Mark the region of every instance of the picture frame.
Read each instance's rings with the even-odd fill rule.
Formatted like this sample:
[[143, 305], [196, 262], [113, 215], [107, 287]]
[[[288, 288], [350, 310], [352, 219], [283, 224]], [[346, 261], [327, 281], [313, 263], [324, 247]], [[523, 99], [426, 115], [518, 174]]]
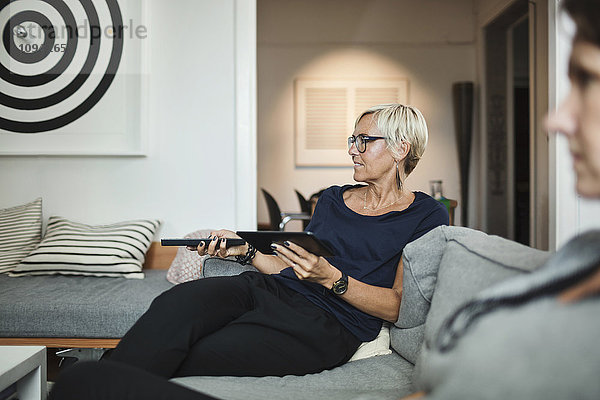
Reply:
[[[19, 2], [11, 3], [0, 22], [0, 27], [22, 20], [20, 31], [29, 30], [30, 35], [23, 38], [17, 36], [17, 26], [9, 26], [13, 31], [12, 43], [24, 50], [20, 52], [13, 47], [10, 54], [4, 46], [0, 46], [0, 63], [15, 76], [23, 75], [22, 82], [10, 76], [0, 80], [0, 92], [7, 94], [9, 98], [0, 104], [0, 156], [143, 156], [147, 155], [148, 101], [148, 48], [147, 7], [144, 1], [126, 0], [92, 0], [94, 10], [70, 4], [71, 9], [33, 10], [27, 14], [17, 7]], [[26, 63], [28, 45], [34, 46], [36, 37], [44, 36], [44, 42], [37, 41], [42, 49], [48, 40], [54, 46], [47, 55], [36, 63]], [[53, 74], [53, 70], [68, 56], [69, 48], [71, 52], [70, 64], [59, 74]], [[50, 20], [50, 29], [35, 18], [38, 11]], [[27, 80], [36, 79], [47, 82], [40, 85], [28, 86]], [[70, 88], [74, 88], [69, 96], [63, 95]], [[41, 9], [47, 4], [39, 2]], [[74, 18], [63, 17], [70, 13]], [[95, 53], [95, 61], [89, 57]], [[76, 30], [71, 29], [75, 23]]]
[[344, 79], [312, 78], [299, 78], [295, 80], [294, 89], [295, 115], [295, 166], [300, 167], [351, 167], [352, 163], [348, 156], [347, 139], [353, 132], [355, 120], [360, 113], [373, 105], [388, 103], [409, 103], [409, 80], [400, 76], [391, 78], [366, 78]]

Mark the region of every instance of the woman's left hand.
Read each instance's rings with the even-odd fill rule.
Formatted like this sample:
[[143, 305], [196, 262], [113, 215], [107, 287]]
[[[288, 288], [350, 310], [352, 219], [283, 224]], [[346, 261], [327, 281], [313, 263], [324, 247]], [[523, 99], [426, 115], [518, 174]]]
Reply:
[[303, 248], [291, 242], [284, 242], [284, 244], [273, 244], [272, 246], [275, 251], [277, 256], [285, 262], [288, 266], [292, 267], [294, 272], [299, 279], [314, 282], [323, 285], [324, 287], [331, 288], [336, 280], [341, 277], [341, 272], [333, 266], [324, 258], [316, 255], [307, 251]]

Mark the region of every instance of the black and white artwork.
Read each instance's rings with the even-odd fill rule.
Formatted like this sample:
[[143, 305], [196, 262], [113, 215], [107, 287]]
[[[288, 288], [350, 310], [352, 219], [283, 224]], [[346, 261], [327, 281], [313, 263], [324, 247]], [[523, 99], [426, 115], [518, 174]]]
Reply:
[[148, 36], [148, 30], [144, 23], [142, 2], [132, 0], [0, 0], [0, 30], [2, 37], [0, 48], [0, 154], [9, 155], [21, 154], [140, 155], [144, 153], [144, 141], [142, 136], [144, 75], [142, 69], [145, 42]]

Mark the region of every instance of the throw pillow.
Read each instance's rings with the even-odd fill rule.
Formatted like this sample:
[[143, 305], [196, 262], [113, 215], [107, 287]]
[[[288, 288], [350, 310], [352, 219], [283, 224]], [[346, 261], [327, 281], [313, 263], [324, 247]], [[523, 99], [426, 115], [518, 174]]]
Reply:
[[13, 270], [19, 263], [26, 256], [40, 243], [42, 226], [42, 199], [38, 198], [30, 203], [0, 210], [0, 273]]
[[392, 354], [392, 350], [390, 348], [390, 332], [388, 323], [384, 323], [377, 337], [373, 341], [362, 343], [354, 354], [349, 361], [349, 362], [372, 357], [382, 355]]
[[9, 275], [15, 277], [27, 275], [79, 275], [107, 277], [143, 278], [142, 266], [148, 249], [160, 224], [159, 220], [139, 220], [120, 222], [115, 224], [94, 226], [73, 222], [61, 217], [54, 216], [49, 219], [46, 233], [40, 245], [21, 262]]
[[[167, 273], [167, 280], [173, 284], [177, 284], [199, 279], [203, 277], [202, 269], [204, 261], [208, 256], [199, 256], [197, 252], [190, 251], [185, 247], [178, 248], [176, 256], [171, 264]], [[185, 235], [185, 238], [207, 238], [213, 230], [203, 229], [205, 230], [198, 230]]]

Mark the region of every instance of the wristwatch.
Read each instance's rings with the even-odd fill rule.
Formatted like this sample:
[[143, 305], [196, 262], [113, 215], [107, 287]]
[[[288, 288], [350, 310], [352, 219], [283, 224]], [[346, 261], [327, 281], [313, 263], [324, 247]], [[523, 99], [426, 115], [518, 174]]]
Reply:
[[346, 273], [342, 272], [342, 277], [334, 283], [331, 289], [332, 293], [336, 295], [342, 295], [347, 291], [348, 287], [348, 277]]

